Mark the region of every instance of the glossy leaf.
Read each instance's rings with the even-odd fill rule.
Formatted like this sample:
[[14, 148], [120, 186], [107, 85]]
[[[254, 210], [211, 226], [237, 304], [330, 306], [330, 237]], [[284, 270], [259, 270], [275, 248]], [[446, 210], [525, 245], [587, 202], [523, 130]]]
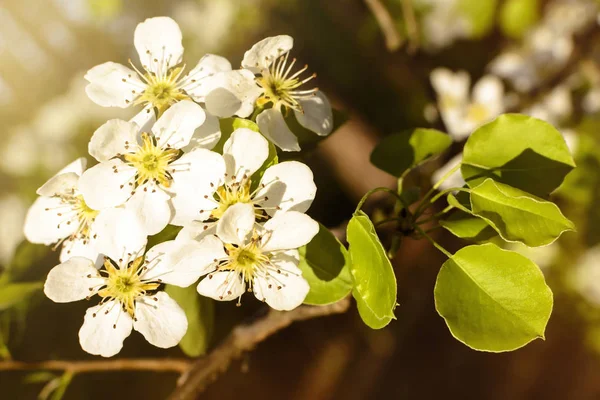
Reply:
[[445, 320], [453, 336], [471, 348], [482, 351], [499, 352], [517, 349], [538, 338], [544, 338], [544, 331], [552, 310], [553, 302], [552, 292], [546, 284], [542, 273], [534, 263], [525, 257], [515, 252], [504, 250], [493, 244], [488, 244], [468, 246], [460, 250], [444, 263], [438, 275], [434, 291], [436, 309]]
[[500, 235], [504, 240], [521, 242], [532, 247], [542, 246], [552, 243], [565, 231], [571, 231], [575, 229], [573, 223], [566, 218], [554, 203], [537, 198], [510, 186], [495, 182], [491, 179], [488, 179], [481, 184], [471, 190], [471, 209], [473, 213], [488, 222]]
[[548, 123], [532, 117], [518, 114], [505, 114], [479, 128], [470, 136], [465, 145], [461, 170], [464, 179], [470, 187], [475, 187], [489, 177], [495, 180], [544, 198], [561, 184], [566, 175], [574, 168], [575, 164], [562, 135]]
[[397, 288], [395, 275], [392, 266], [369, 218], [363, 211], [357, 211], [349, 222], [347, 229], [347, 239], [350, 245], [349, 250], [351, 261], [351, 270], [354, 280], [355, 286], [352, 293], [356, 300], [359, 313], [364, 322], [373, 329], [380, 329], [387, 325], [394, 317], [393, 311], [396, 305]]
[[489, 239], [497, 235], [496, 231], [484, 220], [463, 211], [458, 210], [452, 214], [446, 219], [439, 221], [440, 225], [454, 235], [460, 238], [477, 242], [481, 242]]
[[371, 162], [380, 169], [389, 173], [397, 177], [401, 177], [408, 171], [431, 157], [439, 155], [451, 145], [452, 141], [450, 136], [442, 132], [432, 129], [417, 128], [411, 132], [399, 133], [385, 136], [375, 148], [371, 155]]
[[212, 334], [214, 322], [214, 301], [206, 297], [199, 296], [196, 290], [196, 285], [192, 285], [186, 288], [183, 288], [172, 285], [167, 285], [165, 291], [184, 309], [188, 322], [188, 328], [186, 333], [179, 344], [182, 351], [189, 357], [197, 357], [206, 353]]
[[43, 287], [43, 282], [26, 282], [24, 283], [5, 283], [0, 288], [0, 311], [13, 307], [22, 301], [28, 298]]
[[318, 233], [309, 244], [300, 248], [300, 262], [299, 267], [310, 286], [310, 290], [304, 302], [305, 304], [322, 305], [329, 304], [342, 299], [352, 291], [353, 283], [349, 267], [350, 257], [346, 249], [325, 226], [321, 225]]

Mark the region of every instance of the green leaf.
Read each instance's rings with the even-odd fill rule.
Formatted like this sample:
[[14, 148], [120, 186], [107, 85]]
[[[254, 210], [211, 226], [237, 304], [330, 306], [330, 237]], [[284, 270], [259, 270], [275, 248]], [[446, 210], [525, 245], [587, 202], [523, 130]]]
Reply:
[[170, 285], [166, 285], [165, 291], [184, 309], [188, 322], [188, 328], [186, 333], [179, 344], [183, 352], [190, 357], [197, 357], [205, 354], [209, 345], [214, 325], [214, 301], [208, 298], [199, 295], [196, 290], [196, 286], [192, 285], [186, 288]]
[[407, 171], [423, 162], [429, 158], [440, 154], [452, 144], [452, 140], [450, 136], [442, 132], [432, 129], [418, 128], [412, 131], [394, 134], [384, 137], [371, 153], [371, 163], [377, 167], [397, 177], [403, 176]]
[[258, 125], [254, 122], [250, 120], [236, 117], [229, 118], [224, 118], [219, 120], [219, 122], [221, 133], [221, 137], [219, 141], [212, 150], [218, 153], [222, 153], [225, 142], [227, 141], [233, 132], [235, 130], [239, 128], [247, 128], [257, 132], [259, 132]]
[[470, 38], [480, 38], [488, 34], [493, 27], [496, 18], [494, 18], [497, 4], [497, 0], [459, 0], [457, 4], [458, 9], [461, 15], [465, 17], [470, 23]]
[[387, 325], [394, 317], [393, 311], [396, 305], [397, 288], [395, 275], [392, 266], [369, 218], [363, 211], [357, 211], [349, 222], [347, 229], [347, 239], [350, 245], [349, 250], [351, 261], [351, 270], [355, 284], [352, 294], [356, 301], [359, 313], [364, 322], [373, 329], [380, 329]]
[[25, 283], [9, 283], [5, 284], [0, 287], [0, 312], [14, 306], [26, 299], [43, 287], [43, 282], [29, 282]]
[[269, 141], [269, 150], [267, 158], [264, 162], [262, 166], [257, 170], [255, 172], [252, 176], [251, 189], [253, 191], [258, 188], [261, 179], [267, 169], [272, 166], [279, 163], [279, 161], [276, 147], [273, 143]]
[[449, 193], [447, 196], [447, 201], [449, 205], [451, 205], [467, 214], [472, 214], [470, 207], [470, 197], [468, 193], [464, 192], [458, 192], [457, 194]]
[[576, 230], [573, 223], [566, 218], [555, 204], [532, 196], [527, 193], [513, 187], [488, 179], [481, 184], [471, 190], [471, 209], [473, 213], [488, 222], [500, 235], [504, 240], [521, 242], [532, 247], [547, 245], [556, 240], [563, 232]]
[[325, 226], [321, 225], [318, 233], [309, 244], [300, 248], [300, 260], [299, 267], [302, 271], [302, 275], [309, 282], [310, 290], [304, 302], [305, 304], [322, 305], [333, 303], [347, 296], [352, 289], [353, 283], [349, 268], [350, 257], [346, 249]]
[[454, 235], [460, 238], [477, 242], [483, 242], [497, 235], [494, 229], [484, 220], [463, 211], [457, 210], [446, 219], [439, 221], [440, 225]]
[[527, 31], [539, 20], [540, 8], [539, 0], [506, 0], [501, 7], [499, 17], [499, 24], [502, 31], [505, 35], [516, 40], [522, 38]]
[[146, 248], [149, 249], [158, 244], [163, 242], [168, 241], [175, 239], [180, 231], [181, 231], [182, 227], [173, 225], [167, 225], [162, 231], [155, 235], [149, 237], [147, 243]]
[[525, 257], [515, 252], [504, 250], [493, 244], [489, 243], [481, 245], [471, 245], [460, 250], [444, 263], [438, 275], [434, 291], [436, 310], [444, 319], [454, 337], [473, 349], [494, 352], [510, 351], [521, 347], [537, 338], [544, 338], [544, 331], [552, 310], [553, 302], [552, 292], [546, 284], [542, 273], [534, 263]]
[[464, 178], [470, 187], [475, 187], [489, 177], [495, 180], [544, 198], [559, 186], [568, 172], [576, 166], [561, 133], [549, 124], [536, 118], [518, 114], [505, 114], [479, 128], [470, 136], [465, 145], [461, 170]]

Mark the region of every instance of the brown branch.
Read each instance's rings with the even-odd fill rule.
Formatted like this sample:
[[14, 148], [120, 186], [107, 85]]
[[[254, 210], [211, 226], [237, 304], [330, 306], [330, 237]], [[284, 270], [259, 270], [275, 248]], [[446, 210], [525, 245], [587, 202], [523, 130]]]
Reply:
[[208, 355], [196, 361], [189, 371], [180, 378], [177, 389], [170, 395], [169, 400], [187, 400], [195, 398], [196, 394], [202, 390], [210, 383], [216, 379], [219, 374], [224, 372], [232, 361], [240, 357], [243, 353], [251, 350], [258, 344], [279, 331], [297, 321], [301, 321], [329, 315], [343, 313], [349, 308], [350, 301], [349, 297], [335, 303], [324, 306], [302, 306], [288, 312], [283, 312], [272, 310], [264, 317], [248, 325], [237, 326], [223, 342]]
[[395, 23], [392, 17], [380, 0], [365, 0], [365, 2], [378, 23], [385, 39], [387, 49], [390, 51], [396, 51], [402, 44], [403, 40], [396, 28]]
[[165, 372], [175, 372], [182, 374], [189, 370], [194, 362], [183, 359], [167, 359], [121, 359], [109, 360], [87, 361], [72, 361], [54, 360], [38, 362], [4, 361], [0, 361], [0, 371], [23, 371], [46, 370], [58, 370], [67, 371], [76, 374], [82, 373], [114, 371], [142, 371]]

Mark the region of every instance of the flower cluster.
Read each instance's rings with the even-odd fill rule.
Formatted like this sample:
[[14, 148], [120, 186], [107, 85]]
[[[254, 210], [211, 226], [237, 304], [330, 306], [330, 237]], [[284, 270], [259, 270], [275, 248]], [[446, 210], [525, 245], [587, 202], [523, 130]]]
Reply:
[[[309, 243], [319, 230], [318, 223], [305, 214], [317, 193], [311, 169], [298, 161], [277, 162], [276, 152], [269, 140], [284, 151], [300, 151], [297, 137], [287, 123], [292, 122], [325, 137], [333, 128], [332, 110], [327, 97], [316, 88], [306, 85], [316, 76], [305, 74], [306, 66], [295, 70], [296, 60], [288, 58], [294, 39], [284, 35], [263, 39], [246, 52], [240, 69], [234, 71], [227, 59], [209, 53], [185, 74], [181, 31], [175, 21], [166, 17], [156, 17], [137, 25], [133, 41], [142, 67], [129, 62], [131, 68], [110, 61], [88, 70], [86, 92], [90, 99], [102, 107], [142, 107], [129, 121], [113, 119], [96, 129], [87, 148], [97, 163], [86, 170], [86, 159], [81, 158], [68, 165], [36, 191], [39, 196], [27, 214], [24, 231], [28, 241], [61, 247], [60, 264], [49, 272], [43, 291], [54, 302], [70, 302], [100, 296], [99, 304], [88, 308], [79, 335], [82, 348], [89, 353], [107, 357], [117, 354], [133, 329], [138, 331], [153, 345], [165, 348], [178, 344], [188, 329], [184, 310], [164, 291], [164, 284], [187, 287], [200, 280], [196, 289], [201, 295], [224, 301], [237, 299], [237, 305], [247, 290], [276, 310], [290, 310], [302, 304], [310, 289], [299, 268], [299, 248]], [[148, 237], [160, 233], [168, 224], [182, 227], [177, 237], [147, 249]], [[245, 125], [222, 138], [220, 118], [246, 118]]]

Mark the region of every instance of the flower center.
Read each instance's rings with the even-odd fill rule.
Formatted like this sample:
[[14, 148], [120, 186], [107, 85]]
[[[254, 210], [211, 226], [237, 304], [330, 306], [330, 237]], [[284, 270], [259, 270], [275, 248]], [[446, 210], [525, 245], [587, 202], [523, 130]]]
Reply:
[[142, 104], [149, 103], [158, 109], [159, 115], [163, 112], [170, 106], [176, 102], [189, 98], [178, 86], [178, 80], [183, 70], [182, 68], [175, 68], [163, 76], [156, 75], [148, 71], [146, 74], [140, 74], [147, 84], [145, 90], [135, 102], [135, 104]]
[[85, 201], [82, 195], [77, 195], [74, 200], [74, 204], [73, 208], [77, 215], [77, 218], [79, 222], [79, 227], [77, 235], [84, 237], [89, 237], [90, 228], [95, 219], [99, 213], [99, 211], [93, 209], [88, 206]]
[[309, 68], [306, 64], [303, 68], [292, 74], [291, 71], [295, 63], [295, 58], [287, 67], [288, 53], [286, 55], [279, 57], [276, 61], [272, 63], [268, 69], [264, 69], [261, 76], [256, 79], [257, 83], [264, 91], [260, 98], [256, 101], [258, 105], [263, 106], [268, 103], [272, 103], [275, 108], [283, 107], [302, 112], [302, 107], [299, 100], [312, 97], [318, 90], [318, 88], [298, 90], [301, 86], [316, 77], [315, 73], [306, 78], [302, 79], [300, 75]]
[[169, 164], [175, 160], [179, 155], [179, 150], [168, 148], [164, 149], [157, 145], [156, 140], [151, 134], [146, 133], [142, 133], [142, 144], [135, 153], [126, 154], [124, 158], [131, 166], [137, 169], [137, 186], [141, 185], [149, 181], [153, 181], [158, 184], [168, 187], [171, 185], [172, 177], [169, 171]]
[[218, 207], [211, 212], [211, 217], [215, 219], [220, 219], [228, 208], [233, 205], [239, 203], [247, 203], [252, 204], [252, 194], [250, 191], [251, 183], [251, 179], [246, 179], [241, 182], [235, 182], [225, 183], [223, 186], [219, 187], [215, 193], [215, 198], [218, 203]]
[[144, 256], [140, 256], [123, 268], [116, 268], [110, 259], [105, 259], [104, 266], [108, 275], [105, 287], [97, 293], [103, 298], [103, 301], [117, 300], [132, 317], [135, 311], [135, 302], [137, 298], [144, 295], [149, 291], [156, 290], [160, 285], [160, 283], [149, 283], [143, 282], [140, 278], [140, 273], [143, 268]]
[[487, 107], [479, 103], [474, 103], [469, 105], [466, 118], [473, 121], [478, 122], [484, 122], [490, 117], [490, 113]]
[[260, 238], [255, 233], [250, 243], [244, 246], [237, 247], [231, 244], [226, 244], [225, 248], [228, 255], [228, 259], [224, 263], [220, 265], [218, 269], [222, 271], [224, 270], [235, 271], [251, 286], [254, 278], [257, 275], [266, 273], [270, 260], [269, 255], [263, 254], [259, 246]]

